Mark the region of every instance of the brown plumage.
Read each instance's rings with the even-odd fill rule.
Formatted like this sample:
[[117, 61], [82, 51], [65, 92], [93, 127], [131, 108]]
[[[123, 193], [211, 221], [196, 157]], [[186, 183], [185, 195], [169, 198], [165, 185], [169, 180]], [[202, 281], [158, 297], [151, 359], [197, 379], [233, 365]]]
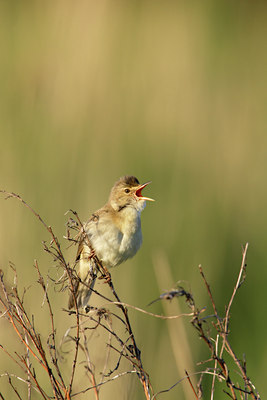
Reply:
[[[134, 256], [140, 247], [142, 242], [141, 221], [141, 212], [144, 208], [147, 200], [154, 201], [147, 197], [143, 197], [141, 193], [142, 189], [147, 186], [149, 182], [141, 185], [135, 176], [124, 176], [115, 183], [111, 190], [108, 202], [101, 208], [92, 214], [88, 222], [84, 224], [84, 229], [95, 253], [104, 267], [109, 268], [116, 266]], [[88, 242], [83, 238], [79, 244], [76, 261], [78, 264], [78, 269], [77, 273], [81, 281], [76, 280], [74, 286], [74, 293], [78, 307], [86, 307], [88, 303], [96, 278], [97, 270]], [[69, 298], [69, 309], [74, 308], [74, 300], [72, 292]], [[82, 284], [84, 281], [86, 285]]]

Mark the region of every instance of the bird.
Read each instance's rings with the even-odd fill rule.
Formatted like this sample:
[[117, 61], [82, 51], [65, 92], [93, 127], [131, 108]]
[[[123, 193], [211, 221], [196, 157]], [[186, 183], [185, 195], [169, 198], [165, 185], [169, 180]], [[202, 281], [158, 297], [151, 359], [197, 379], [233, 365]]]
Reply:
[[97, 276], [97, 268], [95, 255], [103, 267], [107, 269], [117, 266], [135, 255], [139, 249], [142, 243], [141, 218], [141, 213], [146, 205], [146, 201], [154, 201], [154, 199], [142, 196], [142, 191], [150, 182], [140, 184], [137, 178], [131, 175], [127, 175], [120, 178], [114, 185], [111, 190], [108, 201], [103, 207], [94, 212], [86, 223], [82, 227], [83, 233], [80, 237], [76, 259], [76, 265], [78, 278], [75, 279], [69, 298], [68, 308], [70, 310], [75, 307], [75, 298], [77, 307], [85, 309], [86, 313], [89, 308], [88, 304]]

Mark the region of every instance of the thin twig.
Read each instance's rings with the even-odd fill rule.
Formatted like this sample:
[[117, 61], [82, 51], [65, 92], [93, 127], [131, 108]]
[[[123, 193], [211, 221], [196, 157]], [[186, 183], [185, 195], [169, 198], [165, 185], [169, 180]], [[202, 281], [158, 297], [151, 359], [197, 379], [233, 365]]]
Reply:
[[[49, 253], [54, 256], [56, 260], [58, 260], [65, 270], [67, 274], [72, 293], [73, 292], [74, 294], [74, 290], [71, 273], [68, 265], [61, 250], [60, 244], [51, 227], [45, 223], [45, 222], [37, 212], [24, 200], [17, 194], [5, 191], [6, 190], [0, 190], [0, 191], [6, 195], [6, 199], [13, 198], [17, 199], [37, 217], [40, 222], [41, 222], [52, 238], [49, 247], [44, 243], [44, 249]], [[67, 389], [67, 394], [70, 394], [72, 389], [74, 378], [77, 362], [79, 346], [80, 331], [79, 326], [79, 314], [76, 299], [74, 299], [74, 308], [76, 312], [76, 340], [75, 351], [73, 360], [71, 376], [68, 391]], [[18, 333], [16, 328], [14, 324], [13, 325], [17, 333]], [[55, 247], [52, 247], [54, 243]], [[13, 321], [11, 317], [11, 322]], [[53, 249], [55, 252], [54, 254]]]
[[178, 315], [166, 316], [152, 313], [137, 307], [123, 302], [115, 302], [117, 301], [113, 302], [110, 304], [121, 305], [125, 307], [130, 308], [131, 308], [137, 311], [153, 317], [165, 320], [177, 319], [183, 317], [191, 317], [195, 314], [193, 313], [183, 313]]
[[[232, 295], [226, 310], [225, 321], [224, 326], [224, 330], [225, 338], [228, 333], [229, 321], [230, 310], [235, 296], [238, 289], [239, 289], [241, 280], [246, 264], [245, 265], [246, 260], [246, 256], [248, 247], [248, 243], [246, 243], [245, 247], [243, 250], [242, 260], [240, 269], [236, 284], [233, 291]], [[225, 343], [224, 341], [221, 351], [220, 355], [221, 357], [224, 350]]]
[[188, 376], [191, 378], [192, 376], [203, 375], [214, 375], [218, 376], [219, 375], [214, 372], [206, 371], [198, 371], [200, 372], [196, 372], [189, 374], [180, 379], [167, 389], [162, 390], [158, 392], [153, 396], [152, 396], [151, 400], [153, 400], [157, 397], [154, 396], [158, 396], [161, 394], [166, 393], [170, 391], [175, 387], [185, 380], [186, 379], [188, 379]]
[[87, 344], [87, 339], [83, 325], [81, 325], [81, 331], [83, 339], [83, 343], [84, 353], [86, 357], [87, 367], [87, 369], [90, 374], [90, 378], [94, 388], [95, 398], [97, 400], [99, 400], [99, 389], [96, 383], [96, 380], [91, 363], [89, 350]]
[[[218, 360], [217, 362], [218, 350], [219, 334], [217, 334], [216, 338], [215, 347], [215, 351], [216, 357], [214, 363], [214, 371], [216, 371], [217, 367]], [[212, 379], [211, 394], [211, 400], [215, 399], [214, 398], [215, 382], [215, 374]]]
[[207, 281], [205, 276], [201, 265], [199, 265], [199, 270], [202, 277], [206, 286], [212, 305], [216, 319], [220, 328], [221, 329], [222, 329], [220, 317], [219, 317], [215, 303], [213, 296], [211, 292], [210, 286]]
[[196, 398], [197, 400], [198, 398], [198, 397], [193, 385], [189, 375], [187, 371], [185, 369], [185, 372], [187, 379], [194, 394]]
[[15, 387], [12, 382], [11, 377], [9, 377], [9, 383], [16, 395], [20, 400], [22, 400], [22, 399], [20, 395]]
[[116, 375], [111, 378], [100, 383], [95, 386], [91, 386], [81, 391], [72, 394], [72, 397], [75, 397], [81, 394], [83, 394], [95, 388], [95, 387], [99, 388], [99, 387], [104, 385], [117, 379], [129, 374], [136, 374], [136, 371], [134, 370], [130, 370], [132, 371], [126, 371]]
[[63, 379], [61, 372], [58, 365], [57, 354], [55, 337], [56, 333], [53, 313], [52, 308], [45, 284], [44, 285], [44, 280], [41, 274], [38, 264], [37, 260], [35, 260], [34, 265], [38, 273], [39, 278], [38, 282], [39, 282], [44, 292], [45, 299], [48, 306], [51, 324], [52, 333], [48, 336], [52, 339], [52, 343], [51, 345], [49, 344], [50, 353], [53, 352], [53, 354], [51, 354], [53, 363], [55, 366], [56, 370], [61, 382], [63, 388], [66, 390], [66, 386]]
[[[7, 373], [0, 374], [0, 377], [13, 377], [20, 381], [21, 382], [25, 383], [28, 387], [28, 380], [26, 380], [14, 374], [9, 373], [5, 372]], [[30, 385], [32, 386], [30, 387], [38, 393], [40, 393], [38, 389], [38, 387], [37, 389], [34, 385]]]

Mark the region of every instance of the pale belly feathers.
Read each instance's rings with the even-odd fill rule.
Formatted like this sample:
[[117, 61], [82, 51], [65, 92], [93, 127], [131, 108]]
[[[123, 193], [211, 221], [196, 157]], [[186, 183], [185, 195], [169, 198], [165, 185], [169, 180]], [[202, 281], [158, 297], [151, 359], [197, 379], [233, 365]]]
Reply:
[[86, 230], [93, 247], [98, 257], [107, 268], [113, 267], [134, 256], [142, 244], [142, 238], [141, 225], [140, 212], [128, 207], [126, 211], [122, 210], [121, 215], [124, 218], [118, 218], [112, 223], [108, 223], [104, 216], [96, 221], [91, 221], [86, 225]]

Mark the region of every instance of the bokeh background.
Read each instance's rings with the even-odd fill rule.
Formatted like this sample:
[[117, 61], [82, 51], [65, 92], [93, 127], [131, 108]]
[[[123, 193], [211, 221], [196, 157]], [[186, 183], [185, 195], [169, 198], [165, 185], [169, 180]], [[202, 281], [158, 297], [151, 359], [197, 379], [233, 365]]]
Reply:
[[[93, 211], [104, 204], [114, 180], [125, 174], [134, 174], [143, 182], [149, 180], [153, 182], [146, 190], [147, 195], [156, 199], [156, 203], [148, 204], [142, 216], [144, 243], [137, 257], [111, 272], [120, 297], [126, 302], [144, 308], [164, 290], [173, 287], [180, 279], [191, 289], [199, 306], [208, 306], [208, 298], [199, 274], [198, 265], [202, 265], [214, 293], [218, 308], [222, 313], [230, 297], [240, 268], [242, 244], [249, 241], [247, 279], [239, 291], [232, 308], [230, 340], [238, 356], [246, 355], [248, 374], [263, 397], [267, 395], [266, 387], [267, 329], [265, 316], [266, 310], [267, 253], [266, 244], [267, 200], [266, 177], [267, 166], [266, 103], [266, 2], [235, 1], [100, 1], [82, 0], [77, 2], [61, 1], [0, 2], [0, 188], [20, 194], [52, 227], [66, 249], [63, 237], [67, 218], [64, 213], [72, 207], [85, 221]], [[169, 322], [159, 320], [131, 311], [130, 315], [145, 367], [149, 374], [156, 391], [168, 388], [184, 376], [183, 369], [202, 370], [196, 363], [210, 356], [191, 326], [189, 319]], [[37, 259], [44, 276], [53, 268], [52, 260], [42, 251], [42, 240], [49, 240], [48, 234], [30, 212], [15, 200], [5, 201], [3, 195], [0, 200], [0, 266], [12, 284], [12, 273], [8, 266], [10, 261], [16, 265], [21, 289], [30, 286], [26, 300], [30, 313], [34, 313], [45, 341], [45, 313], [41, 306], [43, 298], [37, 289], [33, 260]], [[137, 399], [144, 398], [136, 378], [123, 378], [103, 388], [103, 398]], [[65, 306], [68, 294], [54, 292], [51, 288], [51, 295], [58, 309], [58, 330], [67, 317], [60, 309]], [[189, 399], [185, 382], [160, 397], [168, 399]], [[0, 342], [12, 346], [13, 337], [8, 326], [1, 320]], [[0, 371], [14, 371], [15, 366], [1, 354]], [[0, 385], [2, 394], [11, 399], [7, 378], [1, 378]], [[180, 339], [186, 341], [189, 348], [188, 362], [183, 360]], [[164, 312], [159, 302], [146, 309], [159, 313]], [[219, 385], [215, 393], [215, 399], [227, 398]], [[205, 398], [209, 397], [210, 379], [204, 380]], [[178, 301], [182, 310], [186, 311], [182, 299]], [[176, 306], [174, 301], [169, 311], [174, 312]], [[93, 393], [80, 398], [93, 398]], [[24, 384], [15, 382], [20, 389]]]

